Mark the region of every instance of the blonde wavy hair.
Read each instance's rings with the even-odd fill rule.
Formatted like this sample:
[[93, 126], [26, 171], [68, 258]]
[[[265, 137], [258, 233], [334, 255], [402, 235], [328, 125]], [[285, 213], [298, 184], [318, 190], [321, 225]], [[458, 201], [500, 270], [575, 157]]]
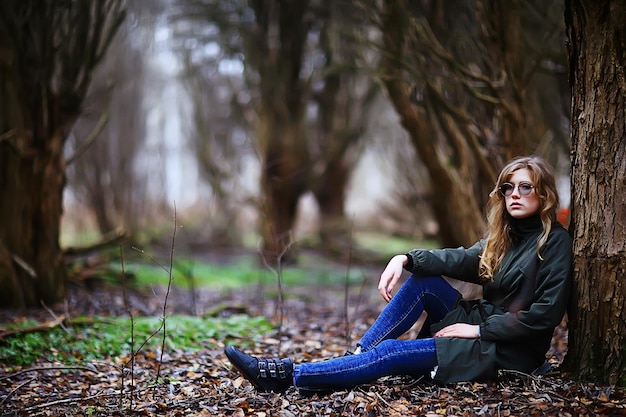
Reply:
[[534, 186], [533, 190], [540, 199], [540, 216], [543, 227], [543, 231], [537, 242], [537, 254], [541, 260], [541, 250], [547, 239], [552, 227], [552, 223], [556, 220], [556, 212], [559, 206], [559, 199], [554, 175], [550, 166], [542, 158], [535, 156], [528, 156], [515, 158], [503, 168], [493, 189], [490, 193], [486, 208], [487, 212], [487, 227], [484, 250], [480, 260], [479, 269], [479, 275], [482, 281], [493, 280], [494, 275], [512, 244], [511, 236], [509, 232], [511, 217], [506, 210], [505, 199], [500, 193], [499, 189], [502, 184], [509, 181], [515, 171], [525, 168], [529, 170], [529, 176]]

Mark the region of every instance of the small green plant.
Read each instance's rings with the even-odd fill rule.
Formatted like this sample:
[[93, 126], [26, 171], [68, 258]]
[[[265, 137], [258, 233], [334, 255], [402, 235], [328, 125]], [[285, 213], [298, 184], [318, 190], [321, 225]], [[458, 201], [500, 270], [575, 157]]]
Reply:
[[[38, 361], [69, 363], [76, 363], [121, 356], [130, 354], [130, 319], [126, 317], [108, 319], [101, 317], [89, 320], [89, 325], [76, 325], [66, 330], [58, 327], [45, 331], [30, 332], [9, 337], [0, 346], [0, 363], [10, 367], [30, 365]], [[234, 339], [258, 339], [272, 330], [272, 325], [266, 318], [237, 315], [224, 318], [205, 318], [177, 315], [167, 317], [166, 348], [173, 350], [196, 351], [214, 344], [217, 340]], [[160, 348], [161, 337], [160, 333], [149, 339], [160, 326], [162, 319], [153, 317], [135, 317], [134, 322], [135, 350], [145, 341], [150, 339], [142, 349], [153, 351]], [[38, 324], [33, 322], [23, 322], [17, 327], [25, 328]], [[16, 329], [15, 325], [4, 330]]]

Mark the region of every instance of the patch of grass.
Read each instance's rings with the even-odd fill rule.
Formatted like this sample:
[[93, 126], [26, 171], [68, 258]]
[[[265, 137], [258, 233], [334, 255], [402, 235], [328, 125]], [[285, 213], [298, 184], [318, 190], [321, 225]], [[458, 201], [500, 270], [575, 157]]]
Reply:
[[[0, 346], [0, 362], [8, 366], [26, 366], [38, 361], [72, 363], [105, 359], [131, 354], [131, 325], [129, 317], [109, 318], [96, 317], [89, 320], [89, 325], [77, 325], [67, 330], [58, 327], [45, 331], [26, 333], [9, 337]], [[243, 315], [237, 315], [224, 318], [204, 318], [180, 315], [166, 317], [166, 350], [181, 350], [193, 352], [212, 345], [214, 341], [234, 338], [246, 340], [257, 340], [267, 334], [273, 327], [265, 317], [251, 317]], [[153, 317], [136, 317], [134, 321], [134, 347], [136, 351], [144, 341], [150, 339], [143, 349], [153, 351], [160, 349], [162, 341], [162, 330], [150, 338], [161, 326], [161, 319]], [[31, 321], [26, 321], [2, 330], [10, 330], [16, 328], [25, 328], [38, 324]]]
[[388, 259], [397, 254], [405, 253], [414, 248], [434, 249], [440, 247], [439, 243], [433, 240], [426, 240], [417, 241], [402, 237], [377, 233], [360, 232], [356, 234], [355, 238], [359, 246], [377, 253], [381, 254], [382, 257]]
[[[275, 284], [277, 280], [276, 273], [258, 263], [258, 253], [244, 255], [238, 255], [227, 259], [228, 263], [211, 263], [178, 255], [174, 258], [172, 275], [174, 287], [189, 288], [193, 282], [193, 286], [226, 289], [240, 288], [256, 284]], [[298, 256], [298, 265], [283, 265], [282, 276], [284, 285], [344, 285], [348, 266], [340, 261], [333, 261], [315, 254], [315, 251], [302, 251]], [[388, 260], [394, 255], [405, 252], [415, 247], [434, 248], [439, 246], [437, 242], [429, 240], [420, 241], [382, 233], [360, 231], [354, 234], [354, 250], [363, 249], [371, 254], [370, 265], [374, 262], [382, 269]], [[169, 280], [169, 257], [165, 256], [154, 260], [150, 256], [129, 250], [125, 257], [124, 267], [129, 284], [140, 288], [149, 285], [167, 285]], [[100, 271], [99, 276], [112, 285], [119, 285], [122, 266], [119, 260], [119, 249], [111, 249], [110, 256], [111, 261], [108, 265], [108, 270]], [[364, 277], [364, 269], [356, 261], [350, 266], [349, 279], [351, 283], [360, 283]], [[87, 234], [82, 234], [82, 238], [87, 239]], [[254, 241], [258, 243], [258, 237]]]
[[[193, 278], [193, 286], [206, 287], [214, 287], [227, 289], [247, 286], [260, 283], [275, 284], [277, 280], [275, 273], [269, 270], [244, 261], [231, 265], [220, 265], [205, 263], [187, 259], [179, 259], [174, 264], [172, 275], [174, 285], [178, 287], [187, 288], [191, 285], [190, 278]], [[326, 266], [321, 262], [311, 268], [293, 267], [285, 267], [282, 271], [282, 277], [284, 285], [314, 285], [337, 284], [345, 282], [346, 268], [339, 268], [335, 265]], [[169, 272], [161, 267], [156, 265], [133, 263], [127, 263], [124, 267], [127, 274], [133, 275], [133, 284], [139, 287], [150, 285], [168, 285]], [[358, 270], [350, 273], [350, 282], [360, 282], [362, 274]], [[113, 264], [112, 268], [121, 270], [121, 265]]]

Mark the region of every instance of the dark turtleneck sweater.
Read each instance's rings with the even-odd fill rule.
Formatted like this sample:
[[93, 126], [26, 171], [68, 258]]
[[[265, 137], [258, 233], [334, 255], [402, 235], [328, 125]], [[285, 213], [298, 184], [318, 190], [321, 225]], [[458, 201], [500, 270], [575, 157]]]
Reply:
[[543, 225], [539, 214], [520, 219], [509, 217], [509, 231], [512, 241], [516, 242], [527, 239], [535, 235], [539, 236], [543, 230]]

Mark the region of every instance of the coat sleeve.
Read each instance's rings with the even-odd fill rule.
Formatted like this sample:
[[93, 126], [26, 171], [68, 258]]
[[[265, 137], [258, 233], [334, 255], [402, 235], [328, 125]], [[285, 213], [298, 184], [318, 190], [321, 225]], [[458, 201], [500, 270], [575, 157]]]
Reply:
[[480, 284], [478, 272], [480, 256], [484, 248], [484, 241], [482, 240], [468, 248], [461, 247], [450, 249], [438, 249], [434, 250], [414, 249], [407, 253], [408, 262], [404, 269], [418, 276], [445, 276], [463, 281]]
[[505, 313], [488, 317], [480, 326], [481, 339], [488, 341], [502, 341], [509, 342], [526, 338], [537, 334], [552, 333], [563, 317], [567, 306], [570, 288], [572, 255], [571, 240], [567, 231], [562, 228], [556, 228], [551, 234], [542, 251], [542, 260], [537, 271], [537, 284], [531, 304], [520, 311], [509, 311]]

